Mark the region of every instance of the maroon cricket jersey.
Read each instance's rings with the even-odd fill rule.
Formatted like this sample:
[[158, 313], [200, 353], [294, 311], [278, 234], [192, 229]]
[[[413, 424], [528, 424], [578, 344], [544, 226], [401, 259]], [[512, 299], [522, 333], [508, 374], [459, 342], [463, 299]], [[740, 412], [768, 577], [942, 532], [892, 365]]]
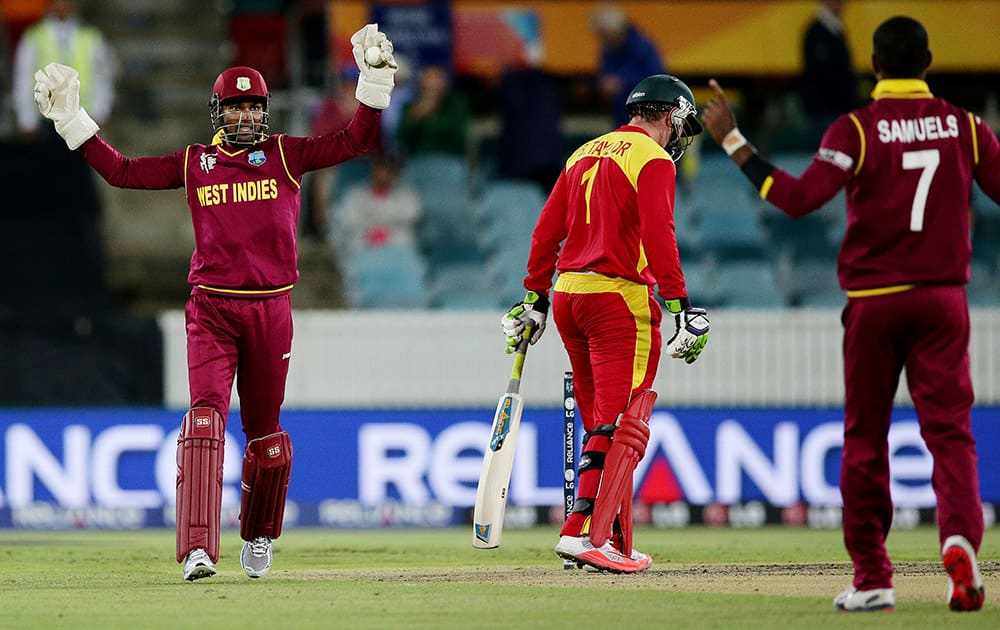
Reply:
[[367, 152], [374, 145], [381, 112], [361, 104], [349, 125], [341, 131], [316, 137], [273, 136], [248, 148], [239, 148], [224, 144], [218, 138], [210, 145], [194, 144], [176, 153], [156, 157], [126, 158], [97, 135], [82, 146], [83, 156], [109, 184], [117, 187], [152, 190], [184, 187], [194, 227], [195, 247], [192, 256], [188, 282], [197, 289], [237, 296], [275, 295], [289, 291], [298, 279], [296, 234], [299, 219], [301, 177], [306, 172], [331, 166]]
[[852, 292], [920, 284], [963, 284], [968, 281], [971, 252], [969, 206], [973, 178], [993, 200], [1000, 200], [1000, 144], [991, 129], [975, 115], [932, 95], [925, 81], [913, 79], [881, 80], [872, 92], [873, 102], [838, 119], [829, 127], [810, 166], [798, 179], [777, 168], [761, 187], [760, 196], [792, 216], [801, 216], [821, 206], [846, 184], [847, 226], [839, 256], [838, 274], [842, 288]]

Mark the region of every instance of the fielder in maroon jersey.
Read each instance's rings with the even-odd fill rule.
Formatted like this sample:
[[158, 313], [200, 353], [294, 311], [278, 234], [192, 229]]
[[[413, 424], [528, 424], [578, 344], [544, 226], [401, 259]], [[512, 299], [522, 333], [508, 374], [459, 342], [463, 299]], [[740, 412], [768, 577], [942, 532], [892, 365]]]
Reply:
[[848, 224], [839, 255], [838, 276], [848, 298], [842, 315], [846, 399], [840, 484], [844, 508], [844, 541], [856, 569], [852, 586], [835, 598], [836, 609], [850, 611], [894, 609], [893, 568], [884, 544], [894, 515], [890, 491], [888, 435], [894, 396], [904, 367], [924, 440], [934, 459], [932, 483], [937, 499], [937, 517], [943, 562], [949, 578], [948, 602], [952, 610], [980, 610], [985, 591], [976, 558], [984, 531], [975, 442], [969, 423], [973, 396], [969, 362], [970, 322], [964, 285], [968, 282], [971, 251], [969, 202], [974, 178], [994, 201], [1000, 201], [1000, 142], [982, 119], [933, 95], [923, 79], [932, 59], [924, 26], [909, 17], [897, 16], [882, 23], [874, 32], [872, 61], [877, 81], [870, 104], [840, 117], [829, 127], [810, 166], [798, 179], [766, 162], [742, 136], [720, 86], [711, 80], [715, 95], [703, 112], [705, 127], [760, 191], [760, 196], [795, 218], [817, 209], [846, 186]]
[[[305, 172], [325, 168], [368, 152], [374, 144], [382, 110], [389, 105], [396, 67], [391, 42], [370, 23], [350, 38], [360, 71], [356, 95], [361, 104], [346, 129], [313, 138], [269, 133], [269, 92], [261, 74], [249, 67], [231, 67], [217, 76], [209, 104], [215, 135], [210, 145], [192, 145], [167, 156], [127, 159], [97, 135], [98, 127], [79, 105], [80, 84], [75, 69], [54, 63], [36, 73], [35, 101], [73, 151], [79, 149], [96, 171], [115, 187], [154, 190], [184, 187], [194, 227], [195, 244], [188, 279], [193, 288], [185, 309], [191, 408], [182, 421], [177, 450], [177, 560], [182, 563], [186, 581], [215, 575], [219, 551], [224, 436], [233, 381], [240, 398], [242, 428], [247, 441], [241, 483], [240, 534], [245, 541], [240, 562], [248, 577], [258, 578], [270, 570], [274, 540], [280, 535], [292, 460], [292, 445], [279, 420], [291, 352], [292, 324], [290, 293], [298, 278], [296, 233], [299, 219], [301, 178]], [[365, 59], [373, 47], [380, 55], [374, 66]]]
[[[553, 314], [573, 369], [575, 396], [585, 431], [575, 506], [563, 526], [556, 554], [606, 571], [630, 573], [647, 569], [653, 560], [631, 546], [632, 471], [643, 455], [649, 436], [648, 422], [656, 392], [650, 390], [657, 371], [663, 339], [660, 330], [662, 312], [654, 293], [654, 285], [669, 310], [675, 327], [664, 348], [671, 357], [694, 363], [707, 342], [710, 327], [706, 311], [689, 303], [674, 230], [675, 165], [701, 128], [690, 89], [676, 77], [660, 74], [644, 78], [631, 91], [626, 102], [631, 122], [582, 145], [570, 156], [542, 210], [534, 230], [525, 279], [526, 297], [501, 318], [508, 352], [514, 350], [527, 326], [532, 327], [531, 342], [536, 343], [544, 331], [551, 291]], [[551, 281], [556, 270], [560, 274], [554, 288]]]

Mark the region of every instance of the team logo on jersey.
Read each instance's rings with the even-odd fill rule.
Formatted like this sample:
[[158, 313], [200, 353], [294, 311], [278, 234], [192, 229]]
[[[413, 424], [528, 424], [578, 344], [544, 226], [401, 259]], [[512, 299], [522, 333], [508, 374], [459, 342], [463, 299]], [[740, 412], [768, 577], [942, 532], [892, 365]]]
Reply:
[[248, 91], [251, 87], [250, 77], [238, 77], [236, 83], [236, 88], [242, 91]]
[[217, 161], [217, 156], [214, 154], [205, 154], [203, 153], [200, 157], [200, 166], [202, 170], [206, 173], [210, 173], [211, 169], [212, 171], [216, 165]]
[[265, 155], [263, 151], [257, 150], [249, 153], [248, 158], [249, 163], [255, 166], [260, 166], [264, 164], [266, 160]]

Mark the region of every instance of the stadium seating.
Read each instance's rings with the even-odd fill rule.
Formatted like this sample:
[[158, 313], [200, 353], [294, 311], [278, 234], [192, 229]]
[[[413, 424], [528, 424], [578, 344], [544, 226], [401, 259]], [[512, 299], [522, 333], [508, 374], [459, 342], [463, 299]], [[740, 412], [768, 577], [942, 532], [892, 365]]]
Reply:
[[[691, 298], [697, 303], [717, 307], [842, 306], [845, 297], [836, 280], [836, 260], [846, 221], [844, 192], [808, 216], [793, 219], [759, 199], [739, 169], [721, 152], [706, 152], [685, 184], [678, 188], [674, 213], [678, 245]], [[532, 183], [493, 179], [474, 186], [470, 165], [462, 158], [446, 155], [417, 156], [404, 166], [403, 176], [422, 197], [426, 214], [419, 230], [420, 252], [426, 265], [427, 305], [433, 309], [498, 308], [521, 299], [531, 234], [548, 193]], [[812, 160], [812, 152], [798, 151], [775, 155], [772, 161], [798, 176]], [[989, 276], [1000, 258], [1000, 237], [979, 244], [980, 258], [993, 261]], [[974, 289], [976, 299], [993, 299], [992, 285]]]
[[466, 264], [449, 266], [436, 271], [429, 284], [429, 307], [447, 310], [497, 310], [508, 304], [500, 298], [491, 278], [480, 264]]
[[481, 251], [489, 253], [505, 247], [513, 240], [522, 239], [529, 241], [540, 211], [546, 200], [546, 195], [536, 184], [529, 182], [499, 180], [487, 184], [480, 200], [476, 207], [476, 220], [479, 230], [479, 242]]
[[402, 173], [403, 180], [416, 190], [422, 201], [422, 218], [418, 226], [418, 237], [421, 251], [432, 266], [443, 266], [473, 261], [479, 258], [474, 204], [471, 182], [472, 175], [467, 162], [463, 157], [446, 154], [426, 154], [412, 157], [405, 163]]
[[499, 298], [505, 304], [514, 302], [524, 297], [523, 281], [526, 274], [526, 265], [530, 248], [530, 241], [523, 239], [518, 239], [510, 242], [508, 247], [496, 251], [487, 259], [486, 272], [490, 282], [495, 286]]
[[336, 203], [342, 199], [344, 194], [353, 186], [364, 182], [368, 180], [371, 168], [370, 160], [366, 158], [355, 158], [338, 164], [332, 168], [334, 175], [331, 194], [331, 202]]
[[362, 248], [345, 261], [345, 284], [349, 304], [355, 308], [422, 308], [428, 306], [429, 292], [426, 280], [426, 264], [421, 255], [415, 248], [404, 245], [392, 245], [383, 247]]
[[779, 289], [786, 297], [790, 305], [796, 306], [808, 303], [815, 305], [831, 295], [836, 295], [843, 301], [843, 292], [839, 286], [835, 261], [813, 259], [794, 261], [787, 257], [782, 257], [777, 266], [777, 277]]
[[720, 306], [739, 308], [781, 308], [787, 305], [784, 297], [778, 289], [777, 277], [773, 265], [767, 261], [752, 262], [742, 261], [719, 263], [714, 272], [714, 286]]

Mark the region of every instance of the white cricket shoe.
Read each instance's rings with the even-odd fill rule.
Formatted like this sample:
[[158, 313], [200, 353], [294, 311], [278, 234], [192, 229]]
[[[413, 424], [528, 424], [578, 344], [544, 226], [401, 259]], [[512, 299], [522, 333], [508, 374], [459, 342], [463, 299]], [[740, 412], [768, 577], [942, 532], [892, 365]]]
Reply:
[[849, 612], [867, 612], [882, 611], [889, 612], [894, 611], [895, 606], [894, 597], [894, 592], [893, 588], [883, 589], [859, 590], [851, 586], [836, 597], [834, 601], [835, 608], [840, 611]]
[[954, 535], [947, 538], [942, 548], [942, 560], [949, 577], [948, 584], [948, 596], [949, 608], [954, 611], [975, 611], [981, 609], [985, 598], [983, 582], [977, 563], [976, 555], [970, 543], [964, 536]]
[[555, 552], [558, 556], [575, 562], [579, 565], [588, 565], [599, 570], [615, 573], [635, 573], [646, 569], [630, 557], [626, 557], [618, 553], [609, 542], [598, 548], [593, 545], [588, 536], [575, 537], [571, 536], [561, 536], [559, 542], [555, 548]]
[[184, 580], [191, 581], [214, 576], [217, 572], [216, 567], [209, 557], [206, 551], [202, 548], [196, 548], [190, 552], [185, 559], [183, 570]]
[[264, 536], [259, 536], [251, 541], [245, 542], [241, 552], [240, 559], [242, 567], [248, 577], [253, 578], [258, 578], [266, 574], [269, 570], [271, 565], [273, 554], [273, 546], [272, 539]]

